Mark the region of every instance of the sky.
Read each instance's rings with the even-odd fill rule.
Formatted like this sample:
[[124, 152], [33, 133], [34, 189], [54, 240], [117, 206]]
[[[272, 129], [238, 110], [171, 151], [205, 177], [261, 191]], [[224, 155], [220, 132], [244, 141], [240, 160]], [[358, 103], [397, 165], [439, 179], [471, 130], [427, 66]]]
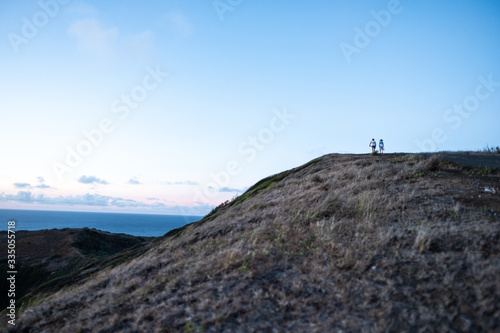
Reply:
[[447, 0], [353, 1], [330, 0], [302, 1], [217, 0], [109, 1], [48, 0], [32, 1], [0, 0], [0, 209], [26, 209], [192, 215], [205, 215], [215, 206], [238, 195], [260, 179], [300, 165], [328, 153], [370, 153], [368, 145], [372, 138], [385, 141], [386, 153], [454, 150], [477, 150], [500, 145], [500, 1]]

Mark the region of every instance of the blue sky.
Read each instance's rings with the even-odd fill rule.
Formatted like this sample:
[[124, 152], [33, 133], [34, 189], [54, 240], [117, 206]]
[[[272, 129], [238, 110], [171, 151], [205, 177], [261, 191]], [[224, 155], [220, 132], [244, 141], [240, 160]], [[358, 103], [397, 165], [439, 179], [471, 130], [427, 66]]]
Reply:
[[496, 1], [426, 1], [422, 0], [360, 1], [320, 0], [312, 2], [224, 0], [208, 1], [78, 1], [64, 0], [16, 1], [0, 0], [0, 166], [0, 208], [65, 210], [203, 215], [216, 205], [239, 194], [261, 178], [297, 166], [326, 153], [369, 153], [369, 140], [384, 138], [387, 152], [412, 152], [446, 150], [475, 150], [500, 145], [500, 38], [500, 3]]

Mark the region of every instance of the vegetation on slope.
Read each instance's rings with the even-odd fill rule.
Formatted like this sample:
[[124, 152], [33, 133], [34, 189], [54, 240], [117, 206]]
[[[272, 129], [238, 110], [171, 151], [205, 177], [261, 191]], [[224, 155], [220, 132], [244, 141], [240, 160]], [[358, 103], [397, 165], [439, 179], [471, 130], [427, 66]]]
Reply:
[[[24, 309], [25, 303], [29, 303], [43, 295], [52, 293], [63, 287], [77, 283], [96, 272], [106, 267], [115, 266], [120, 263], [144, 252], [144, 247], [154, 238], [140, 237], [122, 234], [115, 234], [88, 228], [78, 229], [67, 229], [37, 230], [33, 231], [17, 231], [16, 236], [17, 255], [16, 260], [16, 269], [18, 273], [16, 277], [16, 305], [18, 309]], [[5, 272], [9, 270], [7, 266], [7, 258], [0, 258], [0, 268]], [[0, 243], [7, 244], [7, 232], [0, 232]], [[8, 280], [1, 280], [0, 289], [8, 290]], [[7, 306], [8, 298], [1, 298], [2, 310]]]
[[236, 199], [223, 205], [203, 220], [170, 233], [146, 253], [113, 268], [107, 268], [80, 286], [63, 289], [24, 311], [15, 330], [24, 332], [53, 331], [184, 331], [188, 332], [239, 331], [275, 331], [319, 332], [340, 330], [393, 331], [489, 331], [500, 328], [500, 202], [498, 198], [499, 174], [494, 170], [485, 174], [470, 172], [435, 155], [428, 158], [418, 155], [327, 155], [305, 166], [263, 180]]

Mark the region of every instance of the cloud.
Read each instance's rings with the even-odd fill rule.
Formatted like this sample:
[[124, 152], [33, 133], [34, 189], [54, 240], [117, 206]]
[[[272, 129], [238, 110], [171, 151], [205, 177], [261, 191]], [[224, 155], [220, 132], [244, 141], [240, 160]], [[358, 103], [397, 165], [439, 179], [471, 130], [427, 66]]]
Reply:
[[81, 51], [95, 57], [104, 58], [111, 58], [116, 52], [116, 43], [118, 39], [119, 32], [116, 27], [108, 27], [98, 20], [94, 18], [77, 19], [68, 29], [68, 34], [76, 39], [77, 48]]
[[225, 187], [223, 187], [219, 189], [219, 192], [237, 193], [242, 193], [246, 190], [244, 189], [240, 189]]
[[[67, 34], [75, 40], [77, 49], [81, 52], [102, 60], [107, 60], [112, 59], [116, 56], [129, 55], [136, 61], [151, 62], [153, 46], [154, 46], [154, 35], [152, 31], [147, 30], [122, 37], [118, 28], [110, 25], [98, 19], [99, 13], [93, 6], [83, 3], [77, 3], [68, 7], [67, 13], [73, 16], [75, 19], [68, 29]], [[182, 25], [182, 18], [172, 18], [181, 30], [187, 28]]]
[[[117, 197], [113, 197], [96, 194], [89, 194], [70, 196], [66, 196], [48, 197], [43, 194], [34, 194], [30, 191], [19, 191], [16, 195], [8, 194], [0, 194], [0, 201], [14, 201], [28, 203], [30, 203], [60, 205], [72, 206], [76, 205], [93, 206], [127, 207], [148, 207], [152, 206], [138, 201]], [[157, 206], [160, 204], [156, 202], [153, 206]]]
[[2, 193], [0, 196], [0, 201], [10, 201], [27, 202], [31, 202], [32, 200], [32, 195], [30, 191], [20, 191], [15, 195], [8, 194], [6, 195]]
[[194, 181], [180, 181], [172, 182], [168, 181], [163, 184], [170, 185], [181, 185], [196, 186], [200, 184]]
[[30, 183], [24, 182], [17, 182], [13, 184], [15, 188], [20, 189], [31, 189], [35, 188], [42, 189], [48, 189], [53, 188], [50, 186], [45, 184], [44, 182], [44, 178], [42, 177], [37, 177], [37, 179], [40, 184], [36, 185], [31, 185]]
[[21, 191], [14, 195], [0, 195], [0, 201], [17, 201], [29, 203], [49, 204], [70, 205], [107, 206], [111, 197], [109, 197], [96, 194], [89, 194], [73, 196], [68, 196], [48, 197], [43, 194], [38, 194], [36, 195], [29, 191]]
[[94, 176], [88, 176], [82, 175], [78, 180], [78, 182], [85, 184], [92, 184], [96, 183], [97, 184], [101, 184], [105, 185], [110, 184], [106, 181], [101, 179]]
[[135, 185], [141, 184], [137, 179], [136, 177], [132, 177], [128, 182], [128, 184]]
[[46, 184], [45, 183], [45, 178], [40, 176], [41, 177], [37, 177], [37, 181], [41, 184], [39, 184], [33, 187], [40, 189], [52, 189], [52, 187]]
[[176, 34], [185, 36], [193, 34], [193, 26], [190, 21], [183, 12], [177, 10], [175, 11], [171, 11], [166, 14], [163, 21], [166, 21], [170, 27]]
[[[83, 195], [65, 196], [49, 197], [43, 194], [34, 194], [30, 191], [20, 191], [16, 194], [0, 194], [0, 202], [18, 202], [28, 204], [57, 205], [58, 206], [75, 206], [102, 207], [124, 209], [128, 208], [135, 209], [141, 209], [150, 212], [152, 208], [158, 212], [167, 214], [201, 216], [206, 214], [215, 207], [213, 206], [201, 203], [191, 207], [187, 206], [169, 206], [161, 202], [144, 203], [144, 202], [118, 197], [114, 197], [97, 194], [92, 194], [88, 193]], [[155, 198], [147, 198], [150, 199], [157, 199]]]
[[24, 183], [16, 182], [18, 183], [14, 183], [14, 186], [19, 189], [28, 189], [33, 187], [28, 183]]

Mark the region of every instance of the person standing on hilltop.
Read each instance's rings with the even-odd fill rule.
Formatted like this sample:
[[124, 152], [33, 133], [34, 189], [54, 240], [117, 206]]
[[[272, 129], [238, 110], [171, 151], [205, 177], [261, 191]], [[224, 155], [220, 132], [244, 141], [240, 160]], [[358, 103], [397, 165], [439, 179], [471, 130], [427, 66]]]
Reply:
[[372, 153], [374, 153], [376, 148], [376, 144], [377, 146], [375, 139], [373, 138], [369, 145], [372, 149]]
[[379, 146], [380, 153], [383, 154], [384, 152], [384, 144], [383, 139], [380, 139]]

